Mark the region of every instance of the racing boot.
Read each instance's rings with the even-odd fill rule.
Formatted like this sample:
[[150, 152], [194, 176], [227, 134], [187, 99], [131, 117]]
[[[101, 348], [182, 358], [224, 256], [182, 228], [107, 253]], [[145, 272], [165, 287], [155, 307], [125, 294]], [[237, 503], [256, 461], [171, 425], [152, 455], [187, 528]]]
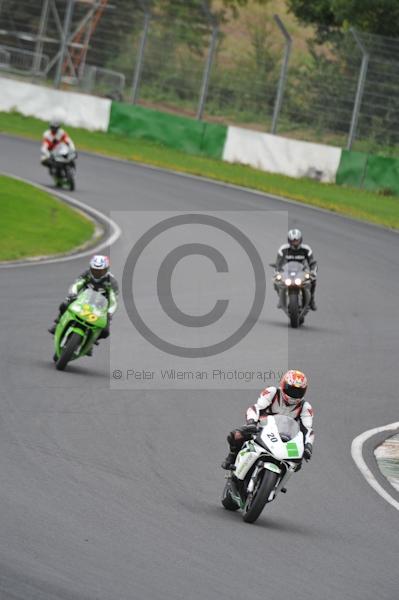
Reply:
[[312, 295], [309, 306], [312, 311], [316, 311], [317, 310], [317, 306], [315, 302], [314, 296]]
[[59, 321], [59, 317], [57, 317], [54, 322], [52, 326], [48, 329], [48, 332], [53, 335], [55, 334], [55, 332], [57, 325]]
[[278, 301], [277, 308], [279, 309], [283, 309], [286, 301], [285, 298], [285, 293], [283, 290], [279, 290], [277, 291], [278, 297]]
[[281, 298], [280, 291], [276, 285], [274, 285], [274, 289], [277, 294], [278, 298], [278, 301], [277, 308], [282, 308], [282, 303]]
[[232, 452], [230, 451], [225, 460], [222, 462], [221, 467], [221, 468], [226, 470], [230, 470], [233, 465], [234, 465], [237, 455], [235, 452]]

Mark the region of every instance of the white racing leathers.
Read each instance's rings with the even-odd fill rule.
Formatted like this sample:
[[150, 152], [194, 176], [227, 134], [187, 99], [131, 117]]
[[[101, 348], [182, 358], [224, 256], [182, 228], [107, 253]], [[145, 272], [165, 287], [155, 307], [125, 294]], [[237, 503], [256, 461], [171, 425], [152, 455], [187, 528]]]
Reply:
[[304, 400], [300, 402], [298, 406], [287, 406], [282, 398], [280, 389], [273, 386], [271, 386], [264, 389], [261, 393], [256, 403], [248, 408], [246, 415], [247, 421], [253, 420], [258, 422], [268, 415], [274, 415], [276, 414], [287, 415], [298, 421], [302, 432], [304, 436], [304, 444], [309, 443], [313, 445], [314, 441], [313, 422], [313, 409], [310, 403]]

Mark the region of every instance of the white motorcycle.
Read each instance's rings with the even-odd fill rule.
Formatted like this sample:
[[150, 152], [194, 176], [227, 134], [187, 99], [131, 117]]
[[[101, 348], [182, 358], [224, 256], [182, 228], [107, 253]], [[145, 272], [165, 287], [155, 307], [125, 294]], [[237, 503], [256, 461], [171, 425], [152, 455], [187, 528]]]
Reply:
[[75, 178], [76, 164], [75, 162], [77, 155], [76, 151], [71, 149], [66, 143], [59, 143], [51, 153], [51, 162], [50, 173], [52, 176], [57, 187], [66, 188], [72, 191], [75, 189]]
[[260, 421], [258, 432], [253, 434], [252, 439], [246, 441], [238, 454], [233, 468], [227, 477], [227, 481], [222, 495], [222, 504], [225, 509], [232, 511], [241, 509], [244, 522], [254, 523], [260, 515], [266, 504], [274, 500], [279, 492], [286, 492], [285, 485], [294, 472], [300, 468], [304, 451], [304, 436], [300, 429], [298, 422], [291, 417], [283, 415], [270, 415]]

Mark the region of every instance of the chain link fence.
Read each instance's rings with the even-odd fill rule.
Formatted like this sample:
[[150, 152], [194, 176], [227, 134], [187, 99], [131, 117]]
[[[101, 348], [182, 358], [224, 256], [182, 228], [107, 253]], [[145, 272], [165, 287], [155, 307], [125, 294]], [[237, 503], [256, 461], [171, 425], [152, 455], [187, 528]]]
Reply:
[[399, 40], [351, 31], [339, 36], [328, 45], [321, 46], [291, 37], [282, 21], [265, 8], [246, 12], [242, 18], [225, 22], [210, 12], [206, 0], [176, 1], [177, 10], [166, 15], [155, 2], [143, 0], [45, 0], [0, 0], [0, 68], [2, 74], [12, 73], [58, 87], [73, 89], [199, 118], [242, 126], [258, 130], [357, 149], [379, 151], [395, 154], [399, 133]]

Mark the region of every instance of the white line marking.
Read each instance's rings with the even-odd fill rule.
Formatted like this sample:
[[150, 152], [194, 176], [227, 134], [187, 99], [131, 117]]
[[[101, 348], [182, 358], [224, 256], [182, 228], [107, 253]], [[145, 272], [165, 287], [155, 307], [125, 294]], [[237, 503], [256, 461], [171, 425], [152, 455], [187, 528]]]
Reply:
[[56, 197], [60, 198], [77, 209], [99, 220], [107, 223], [110, 228], [110, 233], [108, 237], [99, 244], [83, 251], [70, 254], [64, 256], [44, 258], [34, 258], [18, 262], [14, 262], [0, 264], [0, 268], [11, 268], [31, 266], [64, 262], [96, 254], [102, 249], [115, 243], [121, 234], [121, 229], [117, 223], [101, 212], [77, 199], [56, 190], [50, 190], [44, 186], [18, 176], [11, 174], [3, 173], [8, 176], [28, 184]]
[[390, 424], [372, 429], [365, 432], [358, 436], [352, 441], [351, 450], [352, 457], [357, 466], [366, 480], [375, 491], [390, 504], [399, 511], [399, 502], [394, 499], [389, 493], [385, 491], [383, 487], [378, 483], [373, 474], [364, 461], [362, 452], [364, 443], [375, 434], [385, 431], [395, 430], [399, 428], [399, 422], [395, 422]]

